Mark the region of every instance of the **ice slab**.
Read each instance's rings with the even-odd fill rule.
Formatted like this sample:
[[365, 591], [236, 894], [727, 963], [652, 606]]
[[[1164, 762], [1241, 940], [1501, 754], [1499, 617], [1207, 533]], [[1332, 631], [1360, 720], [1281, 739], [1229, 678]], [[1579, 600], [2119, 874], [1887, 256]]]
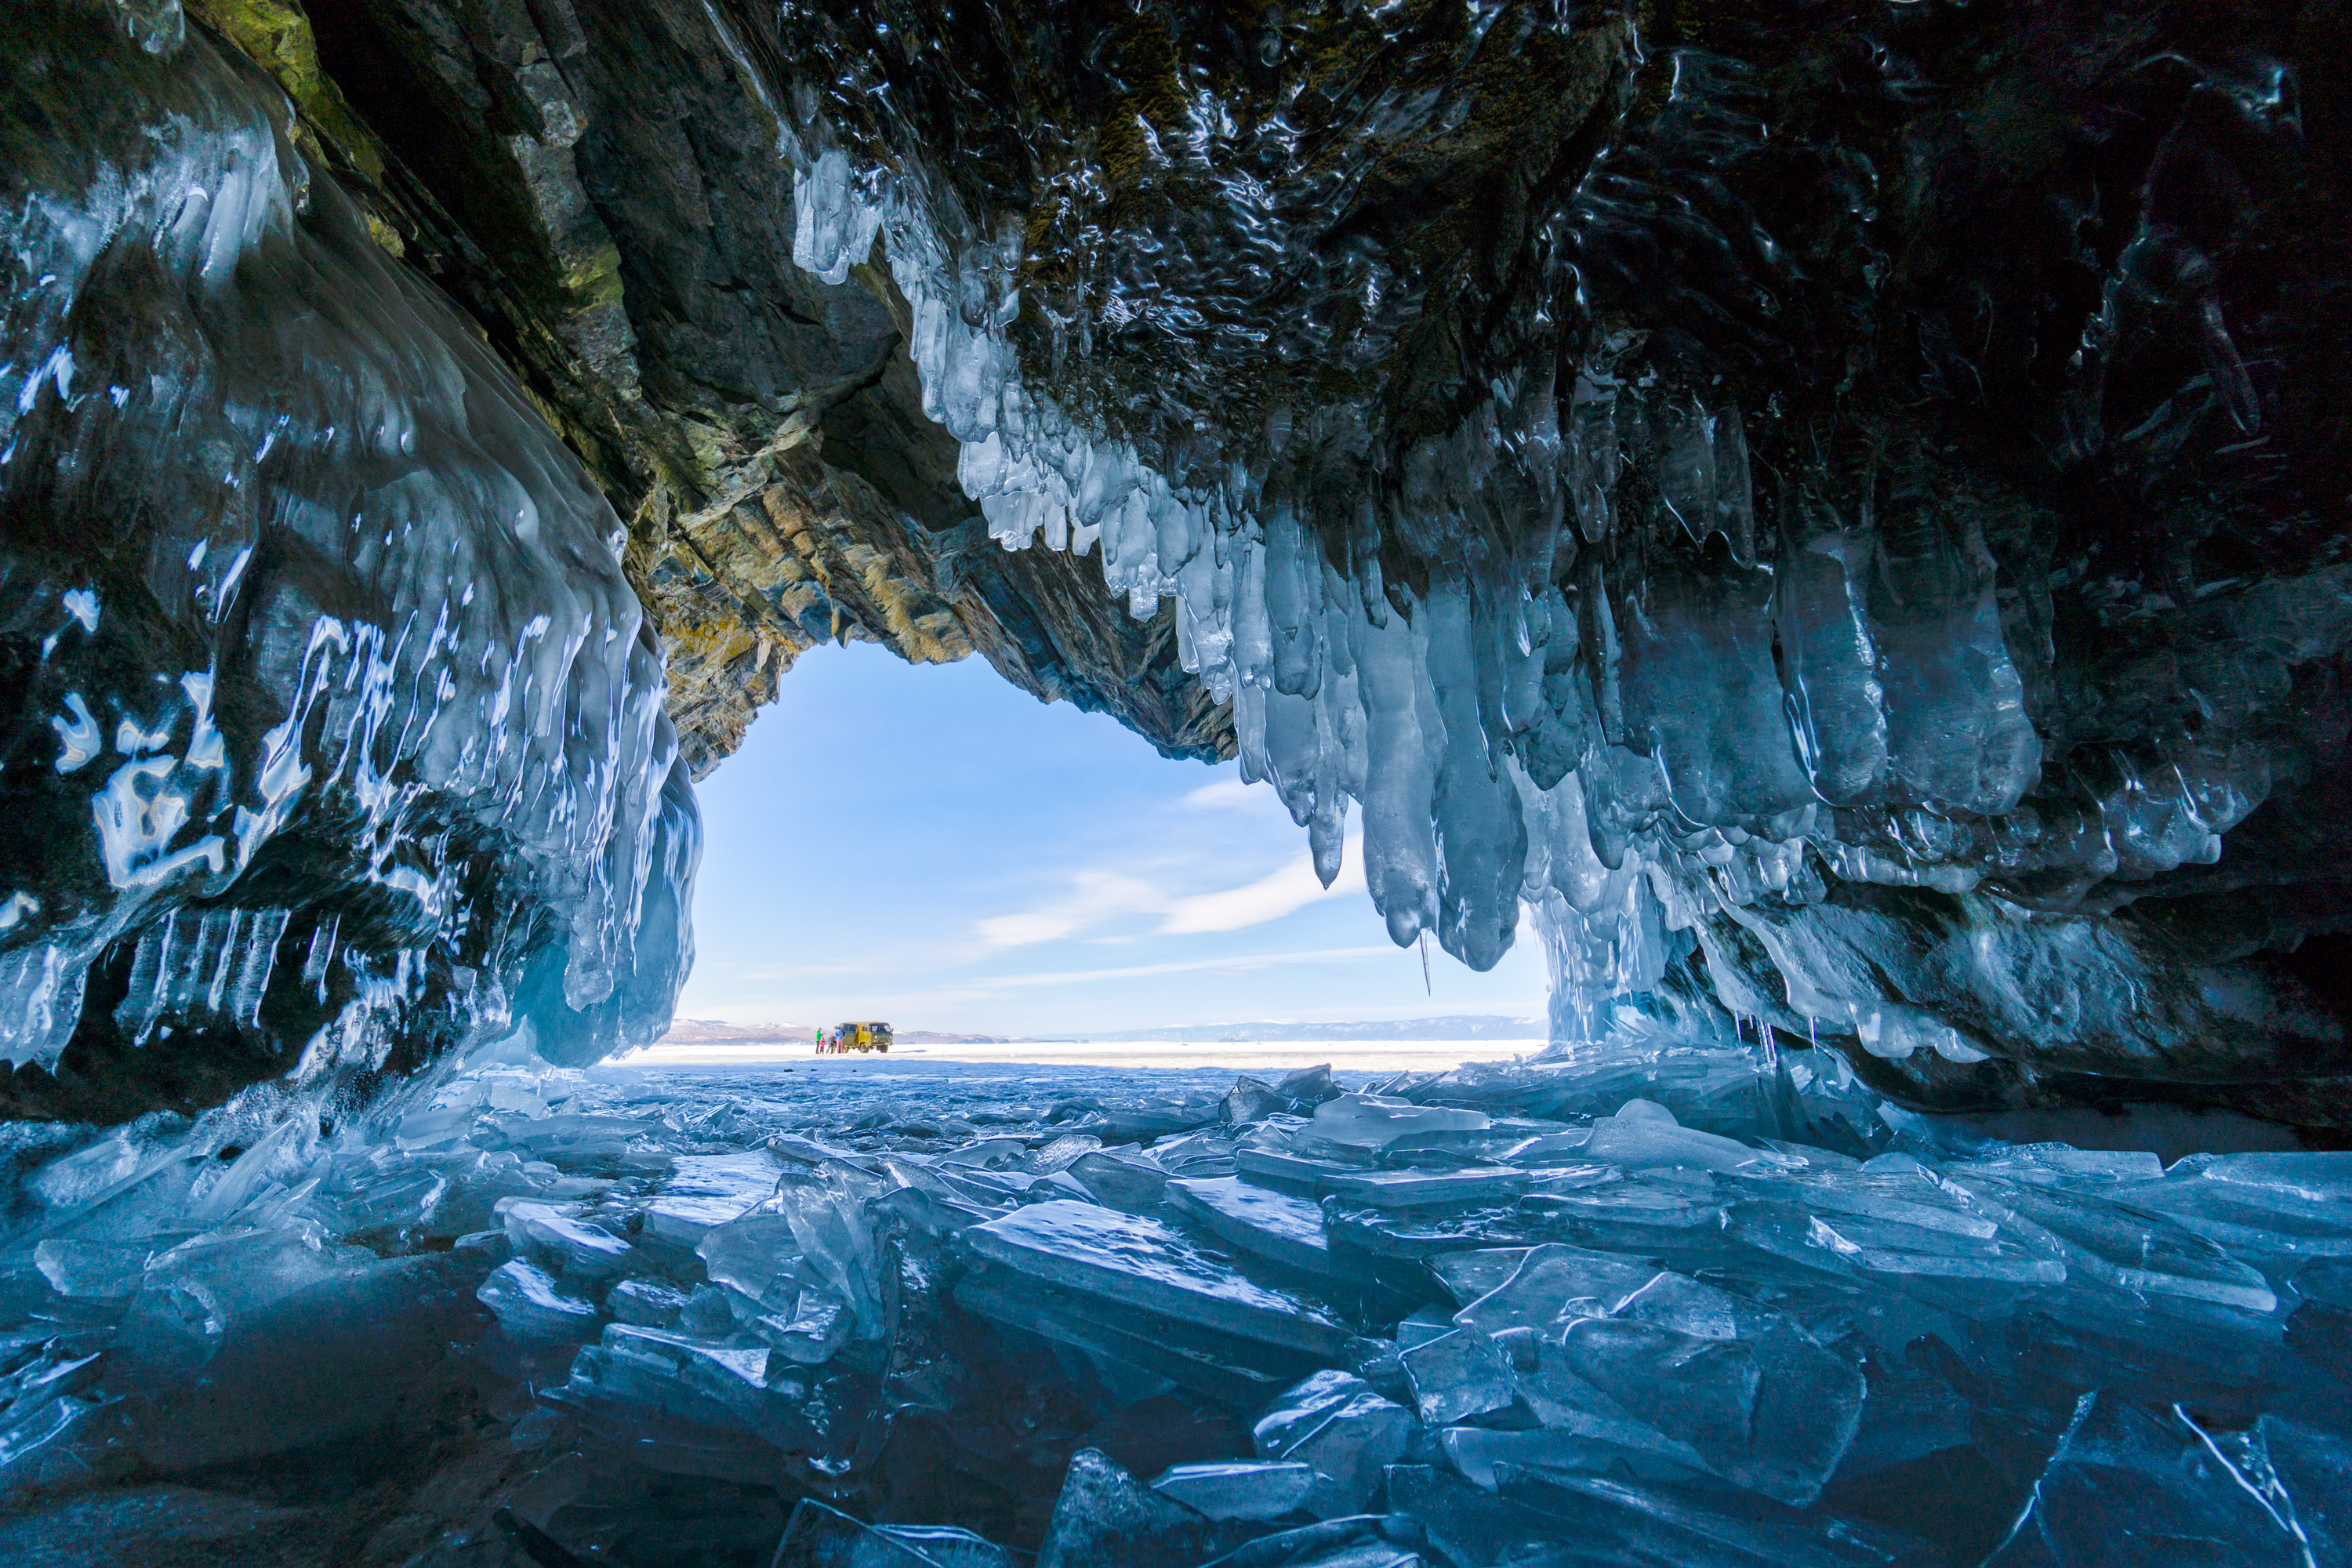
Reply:
[[2234, 1258], [2213, 1241], [2156, 1214], [2120, 1207], [2097, 1196], [2036, 1183], [2006, 1182], [1965, 1172], [1951, 1178], [2011, 1226], [2030, 1237], [2042, 1239], [2070, 1266], [2132, 1291], [2216, 1303], [2263, 1314], [2277, 1307], [2277, 1299], [2261, 1271]]
[[1590, 1128], [1522, 1137], [1504, 1145], [1495, 1157], [1506, 1163], [1532, 1166], [1554, 1164], [1580, 1158], [1589, 1144], [1591, 1134]]
[[1642, 1418], [1658, 1433], [1698, 1454], [1708, 1468], [1733, 1483], [1799, 1508], [1817, 1498], [1856, 1431], [1867, 1386], [1857, 1369], [1813, 1344], [1791, 1326], [1776, 1325], [1754, 1340], [1716, 1339], [1629, 1319], [1591, 1319], [1572, 1321], [1565, 1341], [1567, 1366], [1580, 1378]]
[[505, 1230], [515, 1249], [558, 1276], [585, 1281], [611, 1279], [630, 1270], [635, 1248], [601, 1226], [555, 1205], [523, 1201], [506, 1207]]
[[1507, 1465], [1531, 1468], [1610, 1474], [1629, 1468], [1629, 1456], [1622, 1447], [1562, 1430], [1543, 1428], [1513, 1430], [1465, 1426], [1448, 1426], [1439, 1435], [1442, 1450], [1457, 1473], [1484, 1489], [1494, 1490], [1497, 1488], [1496, 1467]]
[[1425, 1266], [1460, 1305], [1465, 1305], [1501, 1285], [1517, 1271], [1530, 1247], [1500, 1247], [1439, 1253], [1425, 1259]]
[[[1656, 1278], [1661, 1270], [1647, 1263], [1558, 1244], [1549, 1244], [1516, 1253], [1516, 1268], [1488, 1292], [1474, 1300], [1454, 1315], [1455, 1322], [1490, 1334], [1516, 1328], [1531, 1328], [1546, 1338], [1564, 1333], [1569, 1324], [1583, 1317], [1605, 1315]], [[1489, 1273], [1499, 1265], [1482, 1264], [1479, 1273]]]
[[731, 1432], [777, 1449], [820, 1449], [830, 1414], [824, 1401], [811, 1401], [800, 1367], [779, 1363], [766, 1347], [615, 1322], [606, 1324], [599, 1342], [583, 1347], [572, 1363], [569, 1380], [551, 1396], [593, 1411], [613, 1411], [627, 1428], [648, 1426], [662, 1418], [719, 1434]]
[[2292, 1260], [2352, 1257], [2352, 1201], [2314, 1196], [2293, 1186], [2236, 1183], [2199, 1171], [2174, 1173], [2163, 1182], [2136, 1184], [2117, 1194], [2118, 1200], [2148, 1214], [2158, 1215], [2215, 1243], [2244, 1261], [2273, 1259], [2291, 1266]]
[[696, 1249], [711, 1282], [757, 1303], [783, 1293], [796, 1293], [800, 1285], [801, 1243], [790, 1217], [776, 1213], [752, 1214], [709, 1230]]
[[2107, 1394], [2084, 1394], [2053, 1456], [2032, 1489], [2027, 1506], [1987, 1563], [1987, 1568], [2051, 1568], [2080, 1563], [2311, 1563], [2308, 1542], [2287, 1489], [2276, 1481], [2260, 1433], [2246, 1440], [2200, 1426], [2180, 1408], [2160, 1415]]
[[1396, 1328], [1396, 1342], [1401, 1352], [1454, 1331], [1454, 1325], [1441, 1307], [1424, 1306], [1400, 1321]]
[[1707, 1251], [1717, 1247], [1724, 1226], [1725, 1206], [1700, 1170], [1698, 1183], [1671, 1179], [1695, 1173], [1680, 1170], [1637, 1172], [1622, 1182], [1573, 1189], [1530, 1192], [1520, 1204], [1525, 1212], [1544, 1221], [1549, 1234], [1584, 1247], [1639, 1253]]
[[758, 1199], [735, 1196], [666, 1194], [651, 1201], [644, 1208], [643, 1237], [690, 1252], [699, 1246], [711, 1229], [740, 1217]]
[[1006, 1326], [1082, 1350], [1100, 1361], [1167, 1381], [1213, 1401], [1241, 1410], [1260, 1407], [1314, 1358], [1142, 1311], [1108, 1310], [1104, 1298], [1053, 1287], [990, 1264], [981, 1264], [954, 1285], [954, 1300], [968, 1310]]
[[1510, 1209], [1496, 1207], [1390, 1210], [1355, 1203], [1335, 1196], [1323, 1202], [1326, 1226], [1334, 1240], [1381, 1258], [1418, 1260], [1465, 1250], [1527, 1244], [1530, 1227]]
[[1329, 1370], [1318, 1373], [1284, 1394], [1256, 1422], [1251, 1434], [1261, 1458], [1306, 1463], [1318, 1474], [1306, 1506], [1319, 1516], [1330, 1519], [1360, 1512], [1370, 1502], [1381, 1483], [1383, 1468], [1403, 1454], [1416, 1426], [1411, 1412], [1375, 1393], [1364, 1380], [1350, 1373]]
[[661, 1183], [660, 1191], [668, 1195], [742, 1198], [748, 1205], [772, 1193], [782, 1169], [778, 1155], [771, 1149], [762, 1147], [722, 1154], [681, 1154], [675, 1159], [669, 1175]]
[[1332, 1520], [1258, 1537], [1203, 1568], [1425, 1568], [1420, 1552], [1385, 1538], [1384, 1531], [1418, 1543], [1423, 1537], [1414, 1521], [1402, 1515]]
[[1399, 1358], [1410, 1380], [1422, 1421], [1438, 1427], [1473, 1417], [1493, 1415], [1511, 1408], [1517, 1397], [1511, 1366], [1488, 1335], [1474, 1328], [1459, 1328], [1400, 1352]]
[[798, 1501], [769, 1568], [1016, 1568], [1016, 1561], [1007, 1550], [961, 1527], [933, 1525], [869, 1525], [813, 1499]]
[[[1816, 1217], [1805, 1223], [1802, 1243], [1864, 1270], [1887, 1275], [1963, 1280], [2000, 1281], [2022, 1286], [2063, 1284], [2068, 1277], [2066, 1259], [2051, 1254], [2060, 1248], [2029, 1247], [2007, 1238], [1979, 1240], [1921, 1228], [1895, 1226], [1840, 1217], [1827, 1220]], [[1733, 1232], [1749, 1239], [1764, 1240], [1760, 1216], [1735, 1213]]]
[[1950, 1173], [1968, 1173], [2041, 1184], [2106, 1181], [2133, 1182], [2158, 1179], [2165, 1173], [2161, 1158], [2149, 1151], [2085, 1149], [2060, 1143], [2008, 1144], [1998, 1152], [1949, 1166]]
[[656, 1280], [632, 1279], [615, 1285], [606, 1297], [606, 1306], [616, 1321], [635, 1325], [675, 1331], [680, 1327], [684, 1311], [692, 1299], [688, 1292]]
[[528, 1261], [515, 1258], [493, 1271], [478, 1289], [478, 1298], [496, 1315], [508, 1333], [520, 1340], [536, 1341], [594, 1338], [601, 1317], [592, 1303], [563, 1292], [551, 1277]]
[[1234, 1173], [1235, 1144], [1223, 1131], [1213, 1130], [1191, 1133], [1179, 1138], [1159, 1141], [1146, 1153], [1150, 1162], [1173, 1174], [1206, 1176], [1228, 1175]]
[[1321, 1183], [1324, 1192], [1385, 1209], [1506, 1202], [1517, 1196], [1528, 1184], [1527, 1173], [1506, 1167], [1475, 1166], [1445, 1171], [1391, 1170], [1333, 1176]]
[[1482, 1112], [1444, 1107], [1422, 1106], [1404, 1100], [1370, 1094], [1351, 1093], [1341, 1095], [1317, 1107], [1312, 1124], [1313, 1135], [1331, 1143], [1367, 1148], [1385, 1147], [1410, 1134], [1446, 1131], [1486, 1131], [1492, 1120]]
[[52, 1289], [64, 1297], [92, 1299], [127, 1298], [140, 1289], [152, 1247], [143, 1244], [121, 1245], [49, 1237], [36, 1244], [32, 1251], [36, 1268]]
[[1244, 1076], [1236, 1079], [1234, 1086], [1220, 1103], [1220, 1118], [1228, 1123], [1240, 1124], [1254, 1122], [1271, 1113], [1287, 1109], [1289, 1102], [1271, 1086], [1255, 1079]]
[[1315, 1159], [1284, 1150], [1244, 1146], [1236, 1150], [1234, 1157], [1237, 1173], [1249, 1179], [1311, 1191], [1320, 1191], [1322, 1182], [1336, 1176], [1351, 1173], [1361, 1167], [1335, 1161]]
[[1334, 1258], [1320, 1208], [1312, 1202], [1244, 1182], [1238, 1177], [1181, 1179], [1168, 1183], [1167, 1201], [1175, 1213], [1196, 1223], [1232, 1246], [1285, 1266], [1317, 1275], [1350, 1273], [1350, 1266]]
[[1066, 1170], [1076, 1160], [1103, 1148], [1102, 1140], [1093, 1134], [1066, 1133], [1054, 1138], [1031, 1154], [1026, 1168], [1034, 1174], [1045, 1175]]
[[1160, 1208], [1170, 1174], [1158, 1165], [1103, 1152], [1082, 1153], [1073, 1159], [1065, 1169], [1102, 1204], [1132, 1215], [1150, 1215]]
[[1497, 1564], [1542, 1563], [1570, 1545], [1554, 1520], [1479, 1489], [1451, 1473], [1427, 1465], [1402, 1464], [1390, 1467], [1385, 1477], [1389, 1507], [1415, 1520], [1444, 1560], [1469, 1568], [1494, 1568]]
[[1245, 1463], [1228, 1462], [1174, 1466], [1150, 1483], [1152, 1490], [1213, 1520], [1275, 1521], [1300, 1510], [1315, 1486], [1317, 1472], [1305, 1462]]
[[1082, 1448], [1072, 1458], [1034, 1568], [1095, 1568], [1114, 1563], [1139, 1568], [1188, 1568], [1218, 1556], [1255, 1531], [1238, 1521], [1212, 1520], [1193, 1509], [1148, 1488], [1097, 1449]]
[[1344, 1092], [1332, 1078], [1330, 1065], [1327, 1063], [1295, 1069], [1277, 1081], [1274, 1088], [1277, 1095], [1302, 1107], [1313, 1107], [1338, 1097]]
[[1629, 1118], [1622, 1113], [1596, 1121], [1578, 1153], [1585, 1160], [1612, 1163], [1628, 1168], [1684, 1167], [1727, 1172], [1773, 1166], [1781, 1163], [1778, 1157], [1727, 1138], [1646, 1117]]
[[1748, 1500], [1709, 1495], [1689, 1489], [1503, 1463], [1496, 1468], [1501, 1496], [1553, 1521], [1561, 1538], [1580, 1542], [1587, 1562], [1690, 1564], [1714, 1568], [1930, 1568], [1947, 1560], [1923, 1541], [1849, 1515], [1743, 1506]]
[[1036, 1280], [1229, 1333], [1316, 1354], [1337, 1356], [1349, 1338], [1347, 1331], [1296, 1298], [1259, 1286], [1202, 1257], [1190, 1241], [1159, 1222], [1081, 1204], [1059, 1200], [1034, 1205], [969, 1230], [964, 1239], [976, 1254]]

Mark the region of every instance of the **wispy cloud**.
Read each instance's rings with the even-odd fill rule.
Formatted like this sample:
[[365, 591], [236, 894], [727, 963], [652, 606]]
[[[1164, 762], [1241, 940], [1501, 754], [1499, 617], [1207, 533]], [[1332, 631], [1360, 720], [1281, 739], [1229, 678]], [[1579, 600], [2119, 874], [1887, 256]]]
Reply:
[[1269, 786], [1247, 784], [1237, 778], [1224, 778], [1196, 788], [1184, 795], [1178, 803], [1182, 808], [1192, 810], [1258, 809], [1270, 803], [1278, 805], [1278, 797]]
[[1249, 972], [1296, 965], [1358, 963], [1374, 959], [1393, 959], [1401, 950], [1387, 945], [1264, 954], [1250, 954], [1118, 968], [1003, 976], [980, 981], [979, 985], [993, 989], [1076, 984], [1154, 975], [1202, 972]]
[[[1327, 890], [1316, 877], [1310, 855], [1302, 853], [1273, 872], [1247, 884], [1199, 894], [1178, 894], [1139, 876], [1090, 870], [1076, 873], [1066, 894], [1026, 910], [988, 917], [975, 922], [973, 930], [986, 949], [1000, 950], [1076, 937], [1111, 921], [1136, 915], [1160, 915], [1160, 934], [1194, 934], [1233, 931], [1278, 920], [1315, 901], [1358, 892], [1363, 886], [1359, 842], [1349, 840], [1341, 874]], [[1117, 936], [1087, 940], [1128, 940]]]
[[1160, 931], [1171, 934], [1230, 931], [1280, 919], [1310, 903], [1355, 892], [1363, 888], [1359, 841], [1350, 840], [1346, 847], [1341, 873], [1328, 889], [1318, 880], [1310, 854], [1303, 854], [1268, 876], [1241, 887], [1174, 900], [1169, 906]]
[[1074, 876], [1068, 895], [1032, 910], [985, 918], [976, 922], [974, 930], [983, 943], [993, 949], [1034, 944], [1071, 936], [1108, 921], [1129, 914], [1160, 912], [1168, 907], [1170, 898], [1155, 886], [1134, 877], [1098, 871], [1082, 871]]

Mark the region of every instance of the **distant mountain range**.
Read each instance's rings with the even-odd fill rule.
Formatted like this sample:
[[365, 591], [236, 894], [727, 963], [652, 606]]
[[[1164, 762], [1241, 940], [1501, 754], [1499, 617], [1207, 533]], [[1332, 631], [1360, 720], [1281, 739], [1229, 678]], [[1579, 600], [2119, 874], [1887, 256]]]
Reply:
[[[895, 1038], [903, 1045], [1012, 1044], [1047, 1039], [1111, 1043], [1147, 1042], [1237, 1044], [1356, 1040], [1406, 1041], [1540, 1040], [1549, 1033], [1543, 1018], [1493, 1016], [1451, 1016], [1408, 1020], [1343, 1022], [1257, 1021], [1025, 1037], [899, 1030]], [[735, 1025], [718, 1021], [677, 1019], [663, 1044], [750, 1044], [813, 1041], [815, 1031], [812, 1026], [789, 1024]]]
[[1174, 1026], [1133, 1031], [1086, 1033], [1080, 1038], [1102, 1042], [1240, 1043], [1367, 1040], [1391, 1041], [1530, 1040], [1546, 1038], [1549, 1025], [1542, 1018], [1494, 1016], [1451, 1016], [1407, 1020], [1345, 1022], [1301, 1021], [1261, 1021]]

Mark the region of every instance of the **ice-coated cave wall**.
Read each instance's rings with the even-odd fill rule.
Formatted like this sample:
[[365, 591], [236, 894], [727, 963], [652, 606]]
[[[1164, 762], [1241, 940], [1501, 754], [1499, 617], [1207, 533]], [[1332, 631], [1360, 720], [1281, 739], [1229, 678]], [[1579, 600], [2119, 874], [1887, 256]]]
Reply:
[[247, 60], [186, 26], [176, 7], [33, 4], [11, 7], [0, 142], [7, 349], [0, 371], [0, 579], [5, 582], [5, 950], [0, 965], [0, 1114], [85, 1121], [201, 1107], [266, 1077], [315, 1084], [409, 1070], [450, 1049], [530, 1027], [544, 1055], [581, 1062], [659, 1033], [691, 952], [687, 917], [698, 823], [663, 700], [662, 664], [620, 565], [621, 521], [467, 321], [371, 240], [356, 211], [296, 146], [282, 95]]
[[2331, 226], [2344, 151], [2328, 20], [2193, 5], [1317, 6], [1238, 16], [1113, 5], [1076, 18], [877, 4], [783, 8], [770, 68], [795, 179], [797, 259], [829, 278], [878, 256], [911, 311], [926, 410], [961, 442], [958, 475], [1006, 547], [1098, 548], [1138, 614], [1172, 596], [1185, 667], [1233, 701], [1244, 774], [1274, 781], [1331, 869], [1348, 801], [1361, 803], [1370, 886], [1400, 943], [1427, 930], [1474, 967], [1492, 964], [1529, 906], [1552, 957], [1557, 1037], [1607, 1028], [1616, 997], [1755, 1018], [1807, 1042], [1827, 1035], [1876, 1084], [1915, 1102], [1965, 1109], [2074, 1094], [2172, 1093], [2333, 1122], [2346, 1089], [2340, 672], [2352, 619], [2342, 528], [2343, 249]]
[[[1490, 964], [1531, 908], [1555, 971], [1555, 1033], [1574, 1040], [1633, 1005], [1710, 1029], [1737, 1016], [1838, 1051], [1883, 1090], [1942, 1108], [2157, 1096], [2336, 1128], [2352, 1118], [2344, 817], [2352, 574], [2345, 552], [2347, 19], [2340, 5], [1980, 3], [1163, 5], [723, 0], [189, 0], [11, 16], [10, 24], [189, 42], [117, 61], [103, 112], [59, 113], [13, 53], [11, 133], [43, 171], [173, 113], [210, 73], [284, 126], [271, 145], [311, 192], [289, 232], [339, 257], [335, 300], [444, 291], [480, 335], [431, 334], [451, 360], [514, 374], [513, 441], [545, 417], [616, 513], [551, 456], [539, 512], [625, 528], [620, 563], [664, 655], [686, 771], [713, 766], [799, 650], [830, 636], [874, 638], [917, 660], [981, 653], [1027, 689], [1112, 712], [1173, 756], [1232, 755], [1277, 786], [1330, 868], [1353, 809], [1390, 931]], [[593, 993], [635, 884], [567, 888], [548, 833], [633, 841], [553, 809], [538, 834], [504, 808], [471, 875], [533, 878], [529, 894], [451, 902], [534, 931], [463, 939], [562, 969], [573, 1001]], [[27, 690], [11, 776], [81, 804], [97, 773], [48, 774], [78, 626], [63, 599], [19, 593]], [[50, 366], [42, 267], [13, 281], [9, 359], [31, 430], [131, 419]], [[41, 936], [80, 916], [37, 887], [41, 923], [0, 938], [28, 988], [118, 949], [166, 903], [112, 897], [88, 937]], [[309, 345], [314, 317], [259, 303], [248, 355], [279, 388], [391, 349]], [[351, 815], [318, 874], [356, 897], [378, 842]], [[260, 458], [352, 488], [359, 469], [324, 437]], [[185, 419], [139, 458], [177, 475], [218, 467]], [[452, 773], [425, 790], [467, 825], [506, 785]], [[149, 357], [187, 331], [143, 304], [115, 352]], [[119, 684], [199, 668], [145, 650], [121, 658]], [[591, 571], [616, 632], [631, 613], [607, 552]], [[23, 456], [9, 477], [12, 540], [27, 506]], [[606, 672], [616, 713], [646, 689]]]

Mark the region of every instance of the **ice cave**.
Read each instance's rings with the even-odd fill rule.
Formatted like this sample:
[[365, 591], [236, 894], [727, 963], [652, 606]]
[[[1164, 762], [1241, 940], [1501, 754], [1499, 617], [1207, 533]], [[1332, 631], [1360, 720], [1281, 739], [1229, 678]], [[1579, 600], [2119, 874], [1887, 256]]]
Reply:
[[[11, 1563], [696, 1568], [2196, 1568], [2352, 1562], [2352, 5], [2315, 0], [12, 0], [0, 8], [0, 1559]], [[842, 639], [998, 673], [1277, 790], [1328, 882], [1354, 833], [1387, 937], [1486, 970], [1517, 941], [1546, 956], [1550, 1046], [1529, 1059], [1404, 1074], [947, 1076], [894, 1100], [849, 1077], [628, 1072], [607, 1060], [663, 1033], [691, 960], [698, 781], [724, 763], [803, 651]]]

